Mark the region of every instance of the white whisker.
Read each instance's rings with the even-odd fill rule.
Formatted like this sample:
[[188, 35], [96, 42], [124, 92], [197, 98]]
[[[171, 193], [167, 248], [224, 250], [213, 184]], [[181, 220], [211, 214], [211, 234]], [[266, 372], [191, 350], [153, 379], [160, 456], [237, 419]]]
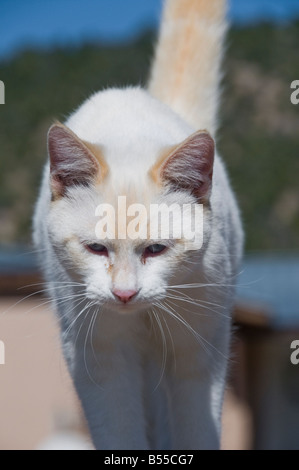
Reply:
[[[203, 301], [195, 299], [190, 299], [182, 297], [179, 297], [171, 295], [167, 295], [166, 298], [180, 301], [205, 309], [220, 316], [230, 319], [231, 318], [230, 316], [223, 313], [212, 308], [208, 305], [203, 304], [206, 301]], [[216, 304], [216, 307], [220, 308], [224, 308], [223, 307]], [[198, 312], [196, 312], [200, 315], [202, 313]], [[213, 303], [210, 304], [213, 305]]]
[[157, 312], [156, 312], [154, 308], [153, 307], [152, 311], [158, 325], [161, 334], [162, 342], [162, 360], [160, 376], [157, 384], [154, 390], [155, 392], [159, 386], [160, 385], [164, 375], [166, 365], [167, 355], [167, 344], [164, 331], [159, 317]]
[[[84, 343], [83, 349], [83, 353], [84, 363], [87, 374], [90, 379], [97, 387], [101, 388], [99, 384], [95, 381], [90, 372], [88, 367], [86, 351], [87, 346], [88, 336], [91, 330], [92, 320], [92, 318], [88, 326]], [[91, 309], [94, 305], [93, 302], [90, 302], [89, 307], [89, 311], [88, 309], [87, 315], [89, 315]]]
[[[94, 313], [92, 320], [91, 335], [91, 347], [93, 354], [95, 360], [99, 368], [102, 368], [102, 364], [98, 362], [98, 356], [95, 351], [93, 343], [93, 332], [96, 320], [97, 320], [98, 315], [100, 312], [100, 307], [98, 307], [98, 308]], [[103, 313], [104, 312], [101, 312], [101, 317]]]

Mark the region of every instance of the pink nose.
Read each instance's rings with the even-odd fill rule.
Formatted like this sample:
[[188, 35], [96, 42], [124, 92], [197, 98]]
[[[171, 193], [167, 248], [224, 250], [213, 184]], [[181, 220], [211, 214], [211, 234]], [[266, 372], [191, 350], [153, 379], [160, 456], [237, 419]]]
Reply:
[[125, 290], [115, 289], [114, 291], [113, 289], [113, 294], [121, 301], [124, 303], [126, 303], [132, 299], [137, 293], [137, 291], [133, 290]]

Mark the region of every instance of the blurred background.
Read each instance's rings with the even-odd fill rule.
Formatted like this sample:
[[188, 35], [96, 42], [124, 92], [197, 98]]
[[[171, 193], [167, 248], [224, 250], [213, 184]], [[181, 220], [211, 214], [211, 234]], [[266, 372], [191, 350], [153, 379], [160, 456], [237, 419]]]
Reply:
[[[0, 0], [0, 78], [5, 84], [5, 104], [0, 105], [0, 339], [5, 347], [5, 360], [0, 358], [0, 449], [27, 449], [41, 447], [49, 436], [71, 432], [79, 438], [85, 434], [79, 407], [60, 353], [57, 328], [46, 299], [39, 292], [42, 288], [31, 241], [31, 218], [39, 187], [42, 168], [46, 158], [46, 132], [54, 119], [63, 120], [93, 92], [106, 87], [133, 84], [146, 84], [162, 6], [161, 0], [32, 0]], [[235, 334], [224, 417], [223, 448], [240, 449], [299, 449], [299, 366], [291, 362], [291, 342], [299, 339], [299, 105], [291, 104], [291, 83], [299, 78], [299, 1], [292, 0], [231, 0], [228, 14], [231, 24], [224, 63], [223, 93], [218, 148], [225, 161], [241, 207], [246, 235], [246, 254], [239, 278], [237, 305], [234, 314]]]

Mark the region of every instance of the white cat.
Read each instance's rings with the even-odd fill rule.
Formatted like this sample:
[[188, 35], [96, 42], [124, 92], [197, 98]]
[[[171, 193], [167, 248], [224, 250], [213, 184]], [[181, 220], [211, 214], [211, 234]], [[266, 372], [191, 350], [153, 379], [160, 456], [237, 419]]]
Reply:
[[[148, 91], [138, 88], [112, 89], [94, 94], [63, 124], [53, 124], [48, 133], [49, 162], [46, 167], [34, 221], [34, 238], [37, 247], [42, 250], [41, 264], [61, 327], [63, 350], [89, 426], [96, 449], [211, 449], [220, 447], [221, 413], [229, 350], [234, 285], [242, 250], [242, 231], [237, 207], [222, 163], [216, 152], [214, 143], [222, 46], [226, 27], [224, 0], [167, 0]], [[127, 204], [141, 203], [147, 209], [154, 203], [203, 204], [203, 247], [192, 251], [185, 239], [99, 239], [96, 235], [96, 208], [103, 203], [117, 207], [118, 196], [126, 196]]]

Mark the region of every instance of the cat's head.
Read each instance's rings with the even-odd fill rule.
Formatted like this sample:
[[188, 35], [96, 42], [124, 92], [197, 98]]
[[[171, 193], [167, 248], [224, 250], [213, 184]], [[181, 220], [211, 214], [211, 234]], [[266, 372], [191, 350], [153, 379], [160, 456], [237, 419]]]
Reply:
[[[122, 145], [118, 142], [113, 146], [101, 141], [96, 143], [80, 138], [67, 126], [56, 122], [50, 129], [48, 135], [48, 148], [50, 163], [50, 176], [51, 204], [47, 222], [51, 243], [61, 263], [73, 281], [84, 285], [86, 296], [99, 304], [120, 312], [130, 312], [146, 308], [165, 296], [168, 286], [184, 272], [183, 264], [194, 250], [202, 251], [200, 240], [204, 243], [209, 231], [208, 219], [214, 156], [214, 142], [207, 131], [199, 131], [178, 142], [165, 146], [156, 134], [149, 145], [136, 132], [135, 139], [139, 141], [137, 147], [132, 139]], [[187, 216], [187, 224], [196, 222], [197, 226], [193, 228], [196, 240], [186, 236], [183, 225], [185, 220]], [[197, 206], [202, 208], [204, 219], [196, 219], [194, 210]], [[179, 223], [181, 231], [178, 235], [174, 233]], [[144, 145], [144, 161], [140, 152]]]

